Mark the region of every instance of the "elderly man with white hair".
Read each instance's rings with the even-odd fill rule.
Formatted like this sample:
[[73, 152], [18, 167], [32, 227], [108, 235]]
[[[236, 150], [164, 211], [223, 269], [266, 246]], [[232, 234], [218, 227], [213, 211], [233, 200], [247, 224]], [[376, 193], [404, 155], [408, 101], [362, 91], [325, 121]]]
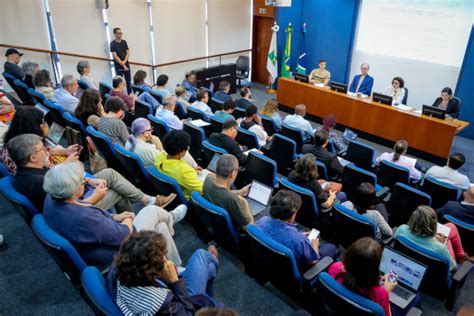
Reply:
[[179, 130], [183, 129], [183, 123], [174, 113], [177, 99], [174, 95], [170, 95], [163, 98], [162, 102], [163, 106], [158, 109], [155, 116], [163, 121], [167, 124], [169, 128]]
[[[104, 269], [110, 266], [124, 239], [136, 231], [150, 230], [162, 234], [167, 244], [168, 258], [179, 267], [182, 262], [172, 237], [174, 233], [173, 225], [184, 217], [178, 216], [179, 210], [170, 212], [153, 205], [146, 206], [137, 214], [130, 212], [125, 212], [118, 214], [109, 213], [81, 200], [84, 193], [87, 180], [84, 176], [84, 168], [81, 162], [73, 162], [55, 166], [47, 172], [44, 178], [43, 188], [48, 194], [45, 201], [44, 217], [49, 226], [56, 232], [73, 244], [86, 263], [89, 265]], [[187, 208], [184, 205], [178, 208]]]
[[77, 106], [79, 102], [79, 99], [75, 97], [76, 92], [77, 94], [78, 86], [77, 79], [72, 75], [67, 74], [62, 77], [61, 82], [61, 88], [56, 89], [54, 93], [54, 98], [58, 104], [62, 106], [66, 111], [73, 115]]
[[88, 61], [82, 60], [83, 61], [79, 61], [76, 67], [77, 70], [80, 76], [80, 79], [88, 84], [90, 88], [98, 90], [99, 88], [99, 84], [96, 79], [90, 76], [91, 72], [91, 67]]

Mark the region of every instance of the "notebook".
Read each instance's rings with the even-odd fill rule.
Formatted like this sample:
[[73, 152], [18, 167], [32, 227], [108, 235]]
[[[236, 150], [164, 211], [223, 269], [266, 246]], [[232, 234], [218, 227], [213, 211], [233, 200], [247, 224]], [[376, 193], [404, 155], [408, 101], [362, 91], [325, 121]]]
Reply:
[[252, 215], [256, 215], [262, 211], [266, 208], [272, 195], [273, 188], [265, 185], [257, 181], [253, 180], [249, 190], [248, 196], [246, 198], [249, 204]]
[[442, 236], [446, 237], [446, 239], [444, 243], [447, 244], [447, 243], [451, 228], [445, 225], [438, 223], [437, 224], [437, 233], [441, 234]]

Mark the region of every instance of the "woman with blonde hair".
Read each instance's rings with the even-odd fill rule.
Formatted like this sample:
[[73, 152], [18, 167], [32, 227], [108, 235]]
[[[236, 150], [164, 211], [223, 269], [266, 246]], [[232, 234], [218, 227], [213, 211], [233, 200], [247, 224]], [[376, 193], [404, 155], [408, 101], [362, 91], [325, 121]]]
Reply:
[[281, 117], [278, 110], [278, 103], [277, 99], [273, 98], [274, 99], [269, 99], [264, 106], [261, 111], [262, 114], [271, 118], [274, 122], [278, 130], [281, 130], [282, 122]]

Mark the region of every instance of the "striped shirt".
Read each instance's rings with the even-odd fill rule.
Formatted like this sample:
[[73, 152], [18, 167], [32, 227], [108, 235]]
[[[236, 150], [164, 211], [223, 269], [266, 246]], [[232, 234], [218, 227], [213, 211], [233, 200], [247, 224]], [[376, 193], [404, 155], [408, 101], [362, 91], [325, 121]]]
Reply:
[[117, 143], [124, 146], [128, 140], [129, 134], [127, 128], [125, 124], [122, 120], [116, 118], [106, 117], [101, 117], [99, 121], [98, 127], [98, 131], [103, 133], [108, 136], [111, 140], [113, 144]]
[[156, 315], [165, 302], [167, 295], [172, 293], [169, 289], [160, 287], [146, 286], [128, 287], [121, 285], [120, 281], [117, 280], [117, 293], [116, 304], [125, 316], [140, 315]]

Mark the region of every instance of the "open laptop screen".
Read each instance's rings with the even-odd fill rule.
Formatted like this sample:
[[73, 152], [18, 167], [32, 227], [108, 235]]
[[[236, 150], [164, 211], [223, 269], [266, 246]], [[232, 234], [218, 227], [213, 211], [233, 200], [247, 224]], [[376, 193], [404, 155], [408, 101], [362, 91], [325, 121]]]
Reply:
[[216, 171], [217, 162], [219, 159], [221, 155], [216, 153], [213, 156], [206, 169], [210, 171], [215, 173]]
[[380, 266], [380, 271], [385, 274], [389, 271], [395, 271], [398, 275], [398, 281], [399, 283], [408, 287], [417, 292], [427, 268], [425, 266], [394, 250], [389, 247], [385, 247], [382, 254], [382, 258]]
[[58, 144], [65, 130], [66, 129], [54, 122], [52, 122], [47, 135], [47, 138], [51, 141], [56, 145]]
[[254, 180], [251, 185], [249, 192], [248, 197], [266, 206], [267, 205], [272, 193], [273, 189], [269, 187]]

